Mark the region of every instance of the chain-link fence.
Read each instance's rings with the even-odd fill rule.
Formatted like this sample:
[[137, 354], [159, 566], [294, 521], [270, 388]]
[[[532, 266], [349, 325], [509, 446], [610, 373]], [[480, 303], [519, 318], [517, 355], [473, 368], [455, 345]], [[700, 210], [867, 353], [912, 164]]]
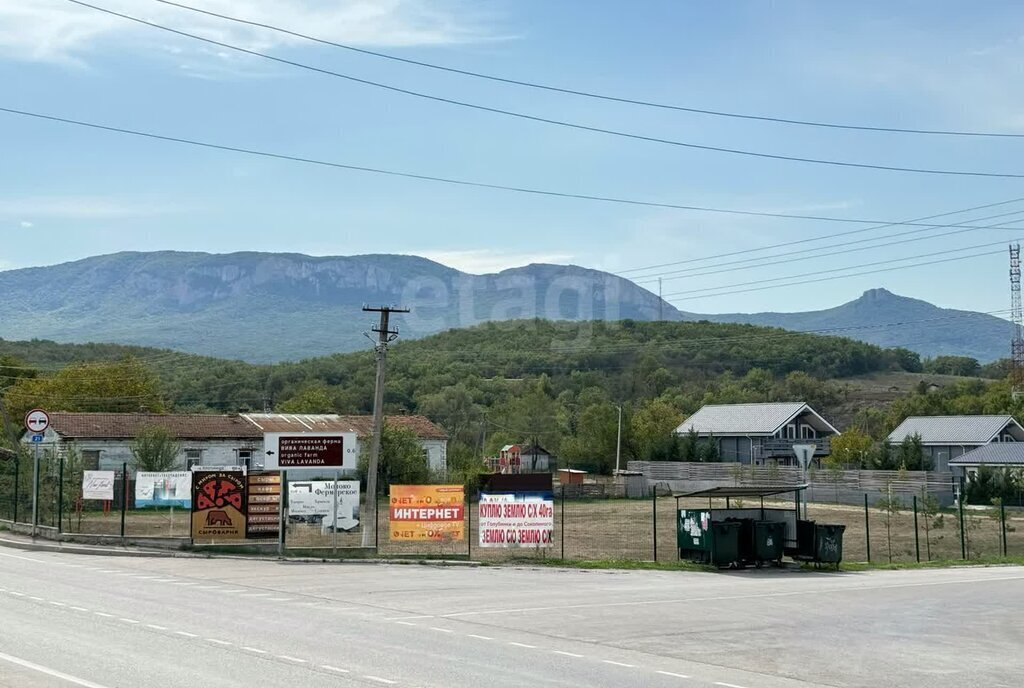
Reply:
[[[479, 494], [469, 494], [462, 502], [463, 527], [437, 537], [416, 540], [394, 539], [388, 497], [379, 498], [376, 513], [369, 512], [355, 485], [354, 507], [331, 506], [334, 519], [295, 503], [282, 520], [286, 528], [280, 546], [291, 551], [339, 552], [361, 548], [380, 556], [456, 558], [483, 561], [539, 560], [676, 561], [678, 508], [725, 508], [724, 499], [677, 499], [664, 493], [631, 499], [598, 496], [591, 492], [566, 490], [547, 497], [552, 509], [547, 534], [535, 544], [497, 545], [482, 534]], [[862, 493], [863, 504], [807, 502], [802, 516], [821, 524], [844, 525], [843, 560], [850, 562], [898, 563], [1024, 556], [1024, 507], [957, 505], [941, 508], [939, 499], [925, 491], [915, 495], [880, 492]], [[0, 520], [32, 525], [63, 535], [100, 536], [134, 539], [170, 539], [181, 545], [190, 542], [191, 512], [187, 507], [142, 507], [136, 503], [136, 475], [127, 464], [113, 472], [113, 488], [109, 500], [83, 499], [83, 470], [79, 462], [40, 452], [37, 472], [32, 453], [0, 462]], [[796, 509], [794, 500], [733, 499], [728, 506], [736, 508]], [[284, 483], [280, 495], [294, 494], [297, 486], [322, 491], [332, 501], [329, 479], [311, 488], [309, 481]], [[231, 544], [279, 546], [278, 533], [273, 529], [261, 539], [253, 535]]]

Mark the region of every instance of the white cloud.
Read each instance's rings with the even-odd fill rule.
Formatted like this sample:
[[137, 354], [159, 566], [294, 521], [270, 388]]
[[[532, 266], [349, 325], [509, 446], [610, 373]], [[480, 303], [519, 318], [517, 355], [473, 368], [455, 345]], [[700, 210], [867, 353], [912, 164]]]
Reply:
[[[486, 16], [466, 0], [330, 0], [195, 0], [195, 6], [209, 11], [271, 25], [333, 41], [363, 46], [398, 47], [448, 44], [488, 39]], [[145, 41], [154, 53], [193, 51], [186, 38], [177, 39], [165, 32], [60, 0], [0, 0], [0, 55], [19, 60], [84, 64], [86, 56], [102, 47], [105, 51], [127, 41]], [[136, 0], [97, 0], [97, 6], [246, 48], [264, 50], [301, 41], [280, 33], [240, 24], [157, 3], [140, 3]]]
[[572, 254], [552, 253], [513, 253], [487, 249], [436, 251], [432, 250], [415, 252], [415, 254], [461, 271], [473, 274], [489, 274], [515, 267], [519, 267], [534, 263], [543, 263], [564, 264], [573, 258]]
[[[0, 217], [22, 217], [95, 220], [160, 215], [181, 209], [168, 205], [154, 202], [138, 201], [129, 201], [116, 198], [79, 196], [39, 196], [35, 197], [5, 198], [0, 197]], [[33, 227], [33, 222], [22, 221], [21, 226], [27, 228]]]
[[28, 229], [33, 227], [34, 225], [35, 224], [29, 221], [21, 221], [20, 223], [20, 227], [23, 228]]

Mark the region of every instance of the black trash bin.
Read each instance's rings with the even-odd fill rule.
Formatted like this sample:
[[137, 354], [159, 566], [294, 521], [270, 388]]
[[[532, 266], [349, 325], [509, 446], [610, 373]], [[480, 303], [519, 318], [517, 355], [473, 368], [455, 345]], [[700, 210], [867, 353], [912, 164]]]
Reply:
[[711, 523], [712, 537], [712, 564], [719, 567], [732, 567], [740, 562], [739, 541], [740, 523], [736, 521], [716, 521]]
[[811, 560], [815, 559], [816, 553], [815, 543], [816, 537], [816, 530], [814, 521], [798, 519], [796, 523], [797, 529], [797, 552], [792, 556], [796, 559]]
[[842, 560], [843, 544], [843, 537], [846, 525], [834, 524], [817, 524], [815, 530], [815, 562], [833, 564], [837, 567]]
[[737, 562], [745, 565], [756, 563], [754, 539], [754, 520], [749, 518], [741, 518], [731, 517], [725, 519], [725, 522], [738, 524], [739, 528], [738, 535], [738, 549]]
[[753, 560], [758, 567], [767, 562], [781, 562], [784, 550], [785, 530], [785, 523], [777, 521], [754, 521], [752, 525], [752, 538]]

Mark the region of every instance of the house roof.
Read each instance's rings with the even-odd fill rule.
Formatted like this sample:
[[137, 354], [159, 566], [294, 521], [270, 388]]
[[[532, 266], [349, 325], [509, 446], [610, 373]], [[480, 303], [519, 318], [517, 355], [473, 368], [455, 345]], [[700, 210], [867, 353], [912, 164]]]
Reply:
[[163, 427], [178, 439], [262, 439], [262, 432], [240, 416], [204, 414], [95, 413], [50, 412], [51, 428], [64, 438], [125, 439], [134, 438], [143, 429], [154, 426]]
[[979, 444], [986, 444], [994, 439], [1008, 424], [1012, 424], [1024, 435], [1024, 430], [1010, 415], [963, 415], [961, 416], [911, 416], [904, 420], [887, 438], [888, 443], [899, 443], [909, 436], [920, 435], [923, 444]]
[[688, 418], [677, 428], [676, 433], [687, 433], [692, 429], [699, 434], [730, 435], [740, 434], [747, 435], [772, 435], [805, 410], [811, 411], [830, 431], [838, 433], [836, 429], [804, 402], [777, 402], [716, 405], [706, 405]]
[[1012, 442], [994, 442], [965, 453], [961, 456], [949, 461], [949, 466], [1003, 465], [1024, 465], [1024, 443]]
[[[372, 434], [372, 416], [357, 415], [313, 414], [254, 414], [232, 415], [195, 414], [92, 413], [52, 412], [50, 416], [52, 429], [65, 438], [118, 439], [134, 438], [141, 429], [155, 425], [165, 428], [178, 439], [242, 439], [261, 440], [265, 432], [354, 432], [362, 438]], [[412, 431], [420, 439], [447, 439], [445, 432], [426, 417], [415, 415], [386, 416], [386, 422]]]

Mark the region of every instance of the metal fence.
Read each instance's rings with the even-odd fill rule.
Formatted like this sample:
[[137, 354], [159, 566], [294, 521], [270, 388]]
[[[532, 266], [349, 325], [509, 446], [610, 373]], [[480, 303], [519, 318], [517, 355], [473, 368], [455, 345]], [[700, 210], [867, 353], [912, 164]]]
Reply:
[[[456, 558], [482, 561], [559, 560], [671, 561], [677, 559], [677, 509], [708, 507], [708, 499], [677, 499], [664, 493], [637, 499], [610, 497], [614, 489], [566, 490], [555, 494], [552, 541], [545, 546], [512, 548], [481, 548], [477, 497], [465, 500], [465, 530], [460, 538], [413, 542], [391, 541], [387, 498], [381, 498], [376, 513], [369, 513], [363, 503], [358, 527], [345, 531], [328, 528], [316, 519], [288, 518], [281, 546], [284, 550], [324, 554], [364, 547], [363, 529], [371, 530], [369, 555]], [[844, 561], [900, 562], [995, 558], [1003, 556], [1024, 556], [1024, 508], [942, 506], [939, 496], [923, 488], [916, 493], [891, 491], [891, 482], [881, 481], [887, 488], [860, 491], [858, 504], [827, 501], [825, 490], [806, 503], [806, 518], [822, 523], [845, 525]], [[170, 546], [187, 546], [190, 542], [190, 511], [183, 509], [135, 507], [133, 476], [126, 465], [115, 473], [114, 500], [108, 503], [81, 500], [82, 470], [69, 470], [60, 457], [41, 456], [37, 482], [31, 457], [0, 462], [0, 521], [32, 525], [34, 503], [35, 522], [46, 536], [54, 537], [165, 541]], [[262, 545], [273, 552], [278, 546], [277, 537], [217, 544]], [[766, 501], [765, 506], [795, 508], [793, 501]], [[731, 507], [744, 507], [743, 501], [732, 499]]]

